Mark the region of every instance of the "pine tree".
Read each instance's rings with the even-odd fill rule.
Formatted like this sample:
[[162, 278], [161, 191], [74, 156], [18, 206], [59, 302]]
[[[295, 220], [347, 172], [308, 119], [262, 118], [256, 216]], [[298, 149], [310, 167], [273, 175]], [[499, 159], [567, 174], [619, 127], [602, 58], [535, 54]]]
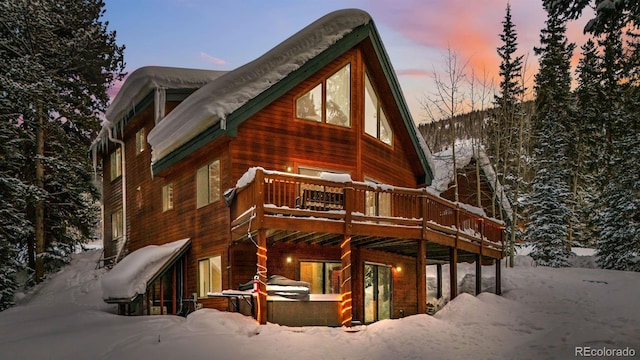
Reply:
[[541, 32], [541, 47], [534, 50], [540, 57], [540, 69], [536, 77], [536, 92], [537, 122], [535, 127], [534, 150], [535, 173], [529, 198], [527, 215], [529, 220], [525, 234], [526, 239], [534, 245], [531, 255], [538, 265], [557, 267], [569, 266], [568, 258], [570, 254], [568, 241], [569, 225], [574, 219], [571, 193], [568, 182], [571, 166], [568, 156], [571, 132], [571, 119], [573, 119], [573, 102], [571, 91], [570, 60], [575, 46], [567, 42], [565, 23], [557, 17], [548, 16], [545, 29]]
[[518, 202], [520, 187], [523, 182], [523, 164], [521, 160], [525, 154], [525, 136], [528, 116], [522, 112], [522, 106], [525, 90], [523, 83], [523, 74], [525, 70], [523, 64], [524, 57], [520, 55], [516, 56], [517, 48], [517, 35], [511, 16], [511, 6], [507, 3], [505, 18], [503, 22], [503, 31], [500, 35], [503, 45], [496, 50], [501, 59], [499, 92], [494, 99], [495, 106], [494, 115], [488, 131], [491, 140], [488, 146], [488, 151], [497, 169], [499, 181], [503, 184], [507, 192], [511, 196], [512, 212], [511, 216], [513, 220], [506, 232], [508, 238], [510, 263], [513, 267], [514, 246], [516, 237], [518, 216]]
[[29, 187], [19, 179], [22, 164], [25, 160], [20, 151], [23, 143], [18, 126], [15, 122], [11, 122], [6, 115], [8, 108], [7, 104], [0, 100], [0, 312], [12, 305], [14, 293], [18, 286], [15, 275], [20, 266], [17, 260], [17, 255], [21, 240], [33, 232], [26, 219], [26, 204], [25, 200], [29, 195]]
[[123, 47], [115, 43], [115, 32], [106, 30], [108, 23], [102, 22], [104, 3], [100, 0], [19, 0], [0, 3], [0, 81], [3, 85], [2, 98], [27, 141], [22, 149], [25, 160], [20, 179], [36, 189], [27, 199], [26, 216], [34, 230], [24, 245], [28, 248], [30, 267], [35, 268], [37, 282], [41, 279], [46, 268], [53, 264], [51, 256], [59, 260], [65, 258], [72, 246], [87, 239], [97, 219], [96, 206], [91, 206], [97, 199], [97, 192], [91, 185], [91, 164], [86, 154], [92, 138], [96, 135], [100, 122], [98, 114], [105, 109], [108, 99], [107, 90], [113, 81], [121, 77], [124, 64], [122, 60]]

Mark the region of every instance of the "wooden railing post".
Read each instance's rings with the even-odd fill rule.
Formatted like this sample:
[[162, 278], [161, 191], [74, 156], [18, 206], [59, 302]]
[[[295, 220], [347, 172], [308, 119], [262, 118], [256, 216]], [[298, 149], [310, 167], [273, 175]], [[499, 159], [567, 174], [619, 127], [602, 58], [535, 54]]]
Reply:
[[341, 296], [340, 317], [341, 325], [349, 327], [352, 325], [353, 314], [352, 289], [352, 270], [351, 255], [352, 249], [351, 244], [352, 218], [352, 214], [354, 203], [354, 188], [350, 187], [345, 187], [343, 191], [344, 195], [345, 224], [343, 240], [340, 246], [341, 254]]
[[264, 173], [262, 169], [256, 169], [256, 172], [254, 180], [255, 198], [255, 214], [256, 216], [255, 221], [251, 222], [255, 224], [255, 229], [262, 229], [264, 224], [264, 212], [265, 194], [265, 190]]
[[422, 240], [426, 240], [427, 238], [427, 231], [428, 227], [427, 224], [429, 220], [428, 211], [428, 204], [427, 199], [428, 199], [426, 194], [424, 194], [420, 196], [421, 211], [422, 221]]
[[480, 241], [479, 254], [477, 254], [476, 259], [476, 296], [482, 292], [482, 264], [483, 254], [484, 232], [484, 219], [478, 219], [479, 223], [480, 237]]

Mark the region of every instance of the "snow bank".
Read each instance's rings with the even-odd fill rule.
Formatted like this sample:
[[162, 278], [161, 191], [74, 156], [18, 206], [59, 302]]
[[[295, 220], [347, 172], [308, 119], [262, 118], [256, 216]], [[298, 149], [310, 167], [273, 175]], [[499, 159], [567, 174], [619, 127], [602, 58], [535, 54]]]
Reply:
[[115, 300], [128, 300], [133, 298], [139, 294], [145, 293], [148, 281], [155, 275], [171, 257], [189, 244], [190, 239], [185, 239], [158, 246], [154, 245], [147, 246], [137, 250], [127, 256], [106, 274], [102, 278], [103, 299], [106, 301]]
[[208, 128], [222, 121], [221, 128], [225, 127], [224, 121], [227, 116], [322, 52], [356, 28], [371, 21], [370, 15], [361, 10], [350, 9], [335, 11], [321, 18], [289, 38], [257, 59], [212, 81], [195, 92], [173, 110], [148, 135], [148, 141], [152, 146], [152, 160], [156, 161]]

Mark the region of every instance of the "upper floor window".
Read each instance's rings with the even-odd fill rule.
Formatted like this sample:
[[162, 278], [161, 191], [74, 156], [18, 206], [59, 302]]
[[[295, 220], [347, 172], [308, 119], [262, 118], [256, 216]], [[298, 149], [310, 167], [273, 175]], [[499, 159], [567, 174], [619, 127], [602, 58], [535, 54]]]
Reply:
[[162, 196], [163, 212], [166, 211], [173, 209], [174, 203], [174, 194], [173, 183], [169, 183], [165, 185], [164, 184], [162, 191]]
[[221, 183], [220, 160], [216, 160], [211, 163], [198, 169], [197, 174], [197, 207], [199, 208], [216, 201], [220, 200], [221, 196]]
[[136, 154], [140, 154], [140, 153], [144, 152], [146, 145], [145, 130], [146, 129], [142, 128], [136, 133]]
[[296, 100], [296, 116], [297, 118], [341, 126], [346, 127], [350, 127], [351, 123], [351, 98], [350, 87], [351, 83], [350, 68], [350, 64], [347, 64], [336, 72], [310, 90], [305, 93]]
[[369, 77], [367, 73], [365, 77], [365, 109], [364, 113], [365, 117], [365, 132], [370, 135], [378, 139], [388, 145], [393, 145], [393, 135], [391, 127]]
[[120, 176], [121, 176], [122, 170], [122, 156], [121, 149], [122, 148], [118, 147], [110, 155], [110, 176], [111, 180], [113, 180]]

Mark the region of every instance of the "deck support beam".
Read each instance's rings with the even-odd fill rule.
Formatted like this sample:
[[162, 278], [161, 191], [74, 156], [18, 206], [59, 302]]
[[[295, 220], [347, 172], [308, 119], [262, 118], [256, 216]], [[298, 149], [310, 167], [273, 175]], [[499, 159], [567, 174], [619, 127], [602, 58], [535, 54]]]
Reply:
[[502, 294], [501, 287], [501, 259], [496, 259], [495, 264], [496, 268], [495, 273], [496, 271], [495, 278], [496, 276], [495, 284], [496, 282], [495, 293], [496, 295], [500, 295]]
[[257, 303], [256, 320], [261, 324], [266, 324], [268, 319], [267, 312], [267, 291], [266, 287], [267, 279], [267, 263], [266, 230], [260, 229], [257, 233], [257, 250], [256, 254], [257, 258], [257, 268], [258, 286]]
[[450, 276], [450, 300], [452, 300], [458, 295], [457, 274], [457, 269], [458, 255], [457, 250], [454, 246], [453, 248], [449, 248], [449, 252]]
[[354, 189], [350, 187], [344, 187], [345, 224], [343, 240], [340, 245], [341, 257], [341, 283], [340, 289], [341, 293], [340, 314], [341, 326], [352, 327], [353, 314], [352, 277], [353, 273], [352, 260], [351, 230], [352, 222], [352, 214], [355, 198]]
[[437, 277], [437, 289], [436, 298], [438, 299], [442, 298], [442, 287], [443, 279], [442, 264], [438, 263], [437, 265], [436, 263]]
[[418, 314], [422, 314], [426, 313], [427, 294], [426, 279], [426, 261], [427, 251], [426, 240], [418, 240], [418, 249], [416, 257], [416, 269], [417, 291], [417, 310]]
[[475, 263], [475, 270], [476, 274], [475, 275], [476, 279], [475, 284], [475, 292], [476, 296], [480, 294], [482, 291], [482, 255], [480, 254], [476, 254], [475, 257], [476, 258]]

